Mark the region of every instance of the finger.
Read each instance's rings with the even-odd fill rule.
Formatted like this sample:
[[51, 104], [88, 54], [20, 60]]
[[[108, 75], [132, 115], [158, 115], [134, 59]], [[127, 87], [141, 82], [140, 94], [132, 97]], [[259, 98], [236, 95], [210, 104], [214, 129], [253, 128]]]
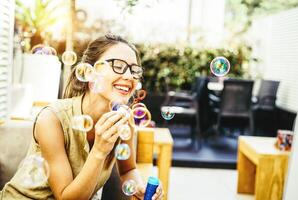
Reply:
[[117, 140], [120, 134], [121, 133], [117, 133], [113, 135], [108, 139], [108, 142], [113, 143], [115, 143]]
[[146, 189], [146, 187], [142, 185], [138, 185], [137, 189], [140, 193], [144, 194]]
[[116, 114], [118, 112], [114, 111], [110, 111], [112, 112], [108, 112], [102, 115], [102, 116], [98, 121], [96, 124], [96, 126], [100, 126], [104, 124], [104, 122], [112, 116]]
[[160, 194], [162, 193], [162, 189], [161, 185], [159, 185], [156, 191], [159, 195]]
[[152, 200], [156, 200], [158, 196], [156, 193], [152, 196]]
[[122, 118], [122, 115], [118, 113], [115, 114], [110, 117], [100, 126], [97, 128], [101, 131], [99, 132], [103, 132], [107, 130], [112, 126], [118, 121]]
[[122, 119], [117, 122], [117, 123], [112, 126], [106, 131], [104, 132], [103, 137], [107, 139], [108, 139], [117, 133], [119, 133], [119, 128], [124, 125], [125, 125], [125, 124], [127, 121], [127, 119], [123, 118]]

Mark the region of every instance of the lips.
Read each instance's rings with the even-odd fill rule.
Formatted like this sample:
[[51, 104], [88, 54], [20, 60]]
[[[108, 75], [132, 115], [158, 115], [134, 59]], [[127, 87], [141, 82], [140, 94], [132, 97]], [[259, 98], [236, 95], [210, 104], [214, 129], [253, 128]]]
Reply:
[[113, 87], [115, 89], [121, 94], [124, 95], [126, 95], [130, 93], [132, 87], [130, 85], [122, 84], [114, 84]]

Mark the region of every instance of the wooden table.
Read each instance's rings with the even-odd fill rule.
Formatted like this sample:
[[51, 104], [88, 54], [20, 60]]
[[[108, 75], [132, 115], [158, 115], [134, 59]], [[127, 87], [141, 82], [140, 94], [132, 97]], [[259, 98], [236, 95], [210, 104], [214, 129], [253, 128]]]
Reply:
[[154, 131], [154, 152], [157, 156], [157, 160], [158, 176], [162, 183], [165, 194], [164, 195], [164, 200], [167, 200], [168, 196], [169, 182], [170, 171], [172, 160], [173, 140], [173, 139], [170, 132], [168, 128], [155, 128]]
[[[146, 134], [146, 132], [154, 131], [153, 146], [153, 150], [149, 149], [150, 145], [147, 145], [146, 143], [151, 143], [150, 138], [146, 138], [146, 142], [138, 142], [138, 146], [140, 143], [142, 144], [142, 148], [138, 148], [140, 152], [137, 153], [137, 155], [144, 155], [143, 151], [147, 151], [148, 152], [152, 151], [157, 155], [157, 159], [158, 177], [160, 180], [162, 184], [164, 191], [164, 200], [167, 200], [169, 185], [169, 181], [170, 171], [172, 159], [173, 139], [170, 132], [168, 128], [138, 128], [139, 135], [140, 134]], [[143, 159], [147, 156], [142, 156], [141, 160], [143, 163]]]
[[244, 136], [239, 137], [238, 150], [238, 162], [237, 166], [238, 174], [238, 187], [237, 189], [238, 193], [242, 193], [255, 194], [255, 200], [281, 200], [283, 195], [283, 191], [285, 178], [287, 171], [289, 152], [279, 151], [275, 146], [276, 138], [260, 137]]

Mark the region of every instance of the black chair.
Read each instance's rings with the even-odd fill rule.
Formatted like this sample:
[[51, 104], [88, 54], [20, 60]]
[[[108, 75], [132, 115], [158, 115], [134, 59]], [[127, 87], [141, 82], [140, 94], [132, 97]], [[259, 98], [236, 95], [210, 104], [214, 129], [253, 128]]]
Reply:
[[254, 82], [250, 80], [230, 79], [224, 80], [224, 87], [221, 95], [220, 102], [220, 107], [217, 118], [216, 131], [218, 135], [222, 124], [223, 119], [233, 120], [233, 126], [237, 119], [248, 119], [249, 121], [250, 133], [252, 136], [254, 128], [254, 124], [252, 112], [251, 107], [251, 102], [252, 90]]
[[192, 143], [191, 144], [195, 150], [198, 150], [201, 145], [201, 140], [200, 135], [202, 130], [206, 125], [207, 118], [204, 118], [204, 116], [208, 111], [208, 104], [207, 89], [208, 77], [197, 77], [190, 91], [177, 92], [171, 91], [168, 92], [168, 95], [165, 101], [161, 107], [161, 113], [166, 107], [170, 107], [171, 112], [175, 113], [175, 117], [171, 120], [165, 120], [164, 123], [165, 126], [168, 126], [172, 124], [179, 125], [179, 124], [184, 125], [190, 125], [190, 134]]
[[262, 80], [261, 83], [261, 85], [257, 96], [254, 103], [254, 109], [255, 109], [271, 110], [275, 108], [276, 96], [280, 81], [266, 80]]
[[278, 116], [279, 116], [277, 111], [275, 101], [276, 103], [276, 96], [278, 88], [280, 82], [278, 81], [266, 80], [262, 80], [258, 94], [254, 99], [253, 97], [253, 109], [255, 130], [254, 131], [255, 135], [260, 136], [275, 136], [277, 131], [279, 122], [278, 120]]

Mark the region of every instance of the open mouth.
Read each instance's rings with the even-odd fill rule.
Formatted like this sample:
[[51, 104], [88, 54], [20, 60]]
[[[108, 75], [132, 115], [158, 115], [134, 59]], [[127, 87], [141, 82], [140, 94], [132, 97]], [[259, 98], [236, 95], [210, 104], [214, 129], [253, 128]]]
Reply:
[[120, 94], [125, 95], [129, 94], [131, 90], [131, 86], [122, 84], [115, 84], [114, 83], [113, 88], [117, 90]]

